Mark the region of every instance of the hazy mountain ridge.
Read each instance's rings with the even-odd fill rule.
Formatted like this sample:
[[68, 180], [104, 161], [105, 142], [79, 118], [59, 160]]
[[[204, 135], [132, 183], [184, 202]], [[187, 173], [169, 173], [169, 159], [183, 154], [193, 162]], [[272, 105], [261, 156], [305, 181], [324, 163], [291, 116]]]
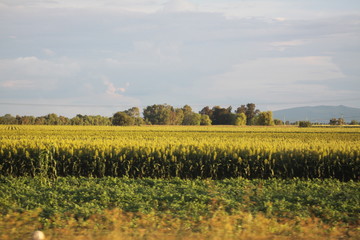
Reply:
[[313, 122], [328, 123], [331, 118], [344, 118], [345, 122], [350, 122], [351, 120], [355, 120], [360, 121], [360, 108], [347, 107], [343, 105], [335, 106], [326, 106], [322, 105], [320, 106], [311, 106], [299, 107], [274, 111], [273, 112], [273, 116], [274, 118], [292, 122], [306, 120]]

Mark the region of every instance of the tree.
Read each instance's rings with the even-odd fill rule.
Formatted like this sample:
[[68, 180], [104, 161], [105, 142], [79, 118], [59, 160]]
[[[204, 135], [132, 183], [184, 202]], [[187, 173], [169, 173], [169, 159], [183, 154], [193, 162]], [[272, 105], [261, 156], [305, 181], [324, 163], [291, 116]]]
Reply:
[[274, 125], [274, 123], [272, 115], [272, 111], [267, 111], [263, 112], [260, 112], [258, 116], [257, 123], [259, 125], [270, 126]]
[[144, 122], [144, 121], [140, 116], [140, 111], [138, 107], [133, 107], [129, 109], [124, 111], [124, 113], [125, 113], [131, 117], [134, 118], [134, 124], [140, 126], [138, 125], [142, 125]]
[[337, 119], [336, 118], [332, 118], [331, 120], [330, 118], [329, 124], [332, 125], [337, 125]]
[[213, 106], [212, 113], [213, 113], [211, 118], [213, 126], [214, 125], [232, 125], [234, 120], [234, 114], [230, 112], [232, 110], [231, 106], [227, 108], [222, 108], [219, 106], [215, 106], [214, 108]]
[[350, 125], [359, 125], [359, 121], [355, 120], [351, 120]]
[[309, 121], [299, 121], [298, 123], [299, 127], [311, 127], [312, 125], [313, 124]]
[[211, 109], [207, 106], [203, 108], [199, 113], [202, 115], [208, 115], [210, 118], [211, 120], [213, 113], [212, 109]]
[[145, 121], [152, 123], [150, 124], [165, 125], [174, 124], [173, 122], [174, 118], [172, 118], [172, 114], [174, 111], [173, 107], [167, 104], [159, 105], [153, 104], [155, 105], [149, 106], [148, 106], [144, 109], [143, 113]]
[[256, 123], [255, 119], [254, 119], [256, 115], [260, 113], [260, 110], [256, 109], [256, 105], [253, 103], [249, 103], [245, 106], [246, 105], [242, 105], [236, 109], [235, 113], [239, 114], [240, 113], [244, 113], [246, 115], [247, 123], [245, 124], [249, 125], [252, 125]]
[[35, 121], [35, 125], [45, 125], [46, 124], [46, 120], [45, 117], [36, 117]]
[[193, 113], [192, 108], [188, 105], [184, 105], [182, 109], [184, 114], [184, 115]]
[[247, 125], [252, 125], [253, 122], [252, 121], [255, 116], [260, 113], [260, 110], [256, 109], [256, 107], [254, 103], [248, 103], [246, 108], [246, 112], [245, 112], [247, 119]]
[[239, 114], [242, 113], [246, 114], [247, 108], [245, 105], [242, 105], [236, 109], [235, 113]]
[[0, 117], [0, 124], [18, 124], [18, 122], [16, 118], [17, 117], [15, 117], [10, 114], [5, 114], [4, 116]]
[[70, 124], [73, 125], [83, 125], [83, 116], [81, 114], [77, 114], [76, 116], [70, 119]]
[[61, 125], [68, 125], [70, 121], [67, 117], [63, 116], [59, 116], [58, 120], [58, 124]]
[[235, 118], [234, 125], [239, 126], [246, 125], [246, 117], [245, 113], [241, 112], [242, 113], [237, 113], [235, 116]]
[[130, 126], [135, 124], [135, 118], [131, 117], [127, 114], [124, 112], [118, 112], [114, 114], [112, 120], [112, 124], [116, 126]]
[[137, 118], [140, 117], [140, 111], [138, 107], [133, 107], [129, 109], [124, 111], [124, 112], [130, 116], [131, 117]]
[[35, 117], [31, 116], [23, 116], [18, 120], [18, 124], [25, 125], [33, 125], [35, 122]]
[[200, 120], [200, 125], [211, 125], [212, 123], [212, 122], [209, 116], [204, 114], [202, 114]]
[[274, 119], [274, 124], [277, 125], [284, 125], [283, 121], [279, 119]]
[[185, 116], [184, 114], [183, 125], [200, 125], [201, 120], [201, 116], [200, 114], [191, 112], [192, 113], [187, 113]]
[[201, 115], [197, 113], [194, 113], [189, 105], [186, 105], [181, 109], [183, 113], [183, 118], [182, 125], [200, 125]]
[[45, 120], [45, 124], [48, 125], [59, 125], [59, 119], [57, 115], [58, 114], [52, 113], [50, 114], [49, 114], [45, 116], [44, 115]]
[[181, 125], [183, 123], [184, 115], [183, 109], [180, 108], [176, 108], [174, 114], [173, 113], [174, 118], [173, 123], [175, 125]]
[[332, 125], [344, 125], [345, 123], [344, 119], [342, 118], [337, 118], [339, 119], [333, 118], [331, 120], [330, 118], [329, 124]]

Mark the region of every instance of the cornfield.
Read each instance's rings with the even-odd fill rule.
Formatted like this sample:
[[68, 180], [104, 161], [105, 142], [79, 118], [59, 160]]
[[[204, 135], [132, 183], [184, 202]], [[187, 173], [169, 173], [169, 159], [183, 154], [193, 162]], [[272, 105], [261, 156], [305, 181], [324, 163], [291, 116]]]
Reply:
[[203, 178], [219, 179], [241, 177], [252, 179], [257, 178], [334, 178], [346, 181], [358, 179], [360, 170], [360, 128], [309, 128], [285, 127], [217, 127], [150, 126], [132, 127], [30, 126], [9, 127], [1, 126], [0, 131], [0, 174], [4, 176], [42, 176], [48, 178], [67, 176], [102, 177], [106, 176], [137, 178], [168, 178], [177, 177], [186, 179]]

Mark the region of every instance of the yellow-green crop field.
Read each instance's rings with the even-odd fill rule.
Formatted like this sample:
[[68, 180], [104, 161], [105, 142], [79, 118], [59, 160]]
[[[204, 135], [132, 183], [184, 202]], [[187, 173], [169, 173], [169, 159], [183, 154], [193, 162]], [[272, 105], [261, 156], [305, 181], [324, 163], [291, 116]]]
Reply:
[[140, 178], [144, 177], [161, 178], [177, 177], [182, 178], [203, 178], [220, 179], [237, 177], [254, 178], [334, 178], [342, 180], [358, 179], [360, 169], [360, 128], [308, 128], [286, 127], [214, 127], [153, 126], [131, 127], [89, 127], [67, 126], [21, 126], [15, 127], [1, 126], [0, 131], [0, 174], [6, 176], [33, 176], [40, 175], [52, 178], [60, 176], [75, 176], [98, 177], [106, 176]]
[[0, 240], [31, 239], [31, 233], [38, 229], [44, 231], [47, 240], [68, 239], [112, 240], [129, 239], [335, 239], [360, 239], [360, 128], [330, 127], [326, 128], [205, 126], [146, 126], [124, 127], [66, 126], [0, 126]]

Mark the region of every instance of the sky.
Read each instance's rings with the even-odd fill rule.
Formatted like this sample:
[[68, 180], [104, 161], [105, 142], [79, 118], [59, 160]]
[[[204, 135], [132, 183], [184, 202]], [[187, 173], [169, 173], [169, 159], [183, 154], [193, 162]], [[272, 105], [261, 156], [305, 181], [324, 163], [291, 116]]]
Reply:
[[207, 106], [238, 107], [243, 104], [254, 103], [261, 111], [276, 110], [302, 106], [329, 105], [343, 105], [360, 108], [360, 0], [111, 0], [0, 0], [0, 114], [41, 116], [50, 113], [72, 117], [79, 114], [110, 116], [114, 113], [135, 106], [141, 108], [155, 104], [169, 104], [175, 107], [181, 107], [188, 103], [196, 112]]

